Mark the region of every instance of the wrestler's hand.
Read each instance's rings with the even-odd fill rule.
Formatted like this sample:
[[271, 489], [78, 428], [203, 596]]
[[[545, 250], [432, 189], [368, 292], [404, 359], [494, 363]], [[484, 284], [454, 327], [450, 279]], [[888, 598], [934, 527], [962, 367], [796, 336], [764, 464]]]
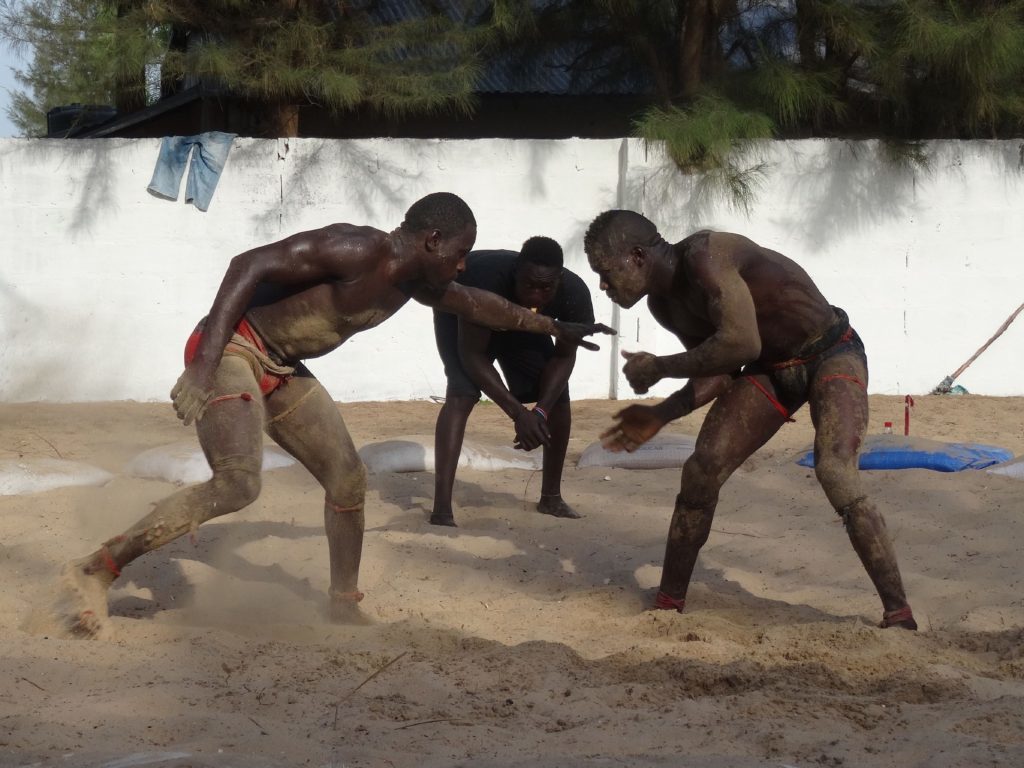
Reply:
[[650, 388], [664, 377], [659, 358], [655, 355], [645, 352], [630, 352], [623, 350], [620, 355], [627, 360], [622, 371], [636, 394], [646, 394]]
[[211, 385], [207, 377], [203, 375], [193, 367], [187, 367], [173, 388], [170, 394], [174, 408], [178, 417], [186, 426], [201, 418], [213, 394]]
[[600, 435], [602, 446], [611, 452], [632, 452], [659, 432], [667, 422], [661, 417], [654, 406], [635, 404], [619, 411], [612, 417], [617, 420], [614, 425]]
[[580, 346], [593, 351], [599, 350], [599, 346], [593, 342], [585, 341], [584, 337], [597, 333], [616, 335], [615, 330], [600, 323], [581, 323], [558, 321], [557, 319], [554, 323], [554, 337], [559, 341], [575, 346]]
[[523, 408], [514, 419], [515, 431], [514, 448], [529, 451], [541, 445], [547, 446], [550, 442], [550, 433], [545, 419], [539, 412]]

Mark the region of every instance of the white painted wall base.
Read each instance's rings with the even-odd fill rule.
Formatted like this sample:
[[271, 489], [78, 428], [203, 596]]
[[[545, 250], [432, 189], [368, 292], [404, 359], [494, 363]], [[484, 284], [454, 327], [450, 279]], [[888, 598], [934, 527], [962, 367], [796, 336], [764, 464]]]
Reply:
[[[182, 345], [196, 322], [208, 309], [228, 261], [238, 251], [339, 220], [392, 230], [412, 201], [433, 190], [460, 193], [473, 208], [479, 222], [478, 248], [515, 248], [533, 234], [553, 236], [564, 246], [568, 265], [591, 285], [599, 320], [611, 322], [612, 306], [599, 292], [582, 250], [582, 235], [597, 212], [622, 205], [648, 214], [673, 241], [700, 227], [738, 231], [801, 262], [832, 302], [846, 308], [869, 348], [872, 393], [924, 393], [971, 355], [1023, 300], [1024, 264], [1018, 253], [1024, 238], [1024, 185], [1020, 141], [931, 143], [933, 162], [929, 173], [893, 169], [874, 142], [810, 141], [764, 143], [747, 161], [765, 163], [764, 185], [749, 215], [701, 195], [701, 187], [637, 141], [236, 140], [209, 212], [151, 196], [147, 191], [160, 140], [0, 140], [0, 401], [164, 400], [182, 368]], [[310, 366], [338, 401], [413, 399], [444, 394], [444, 375], [435, 351], [429, 309], [411, 303], [392, 319]], [[958, 380], [972, 392], [995, 395], [1024, 395], [1024, 319], [1013, 327]], [[606, 397], [614, 383], [621, 398], [631, 394], [624, 380], [609, 381], [611, 343], [599, 353], [582, 352], [571, 386], [576, 397]], [[678, 352], [678, 343], [655, 324], [642, 306], [620, 313], [622, 349]], [[654, 392], [665, 395], [676, 387], [662, 383]]]

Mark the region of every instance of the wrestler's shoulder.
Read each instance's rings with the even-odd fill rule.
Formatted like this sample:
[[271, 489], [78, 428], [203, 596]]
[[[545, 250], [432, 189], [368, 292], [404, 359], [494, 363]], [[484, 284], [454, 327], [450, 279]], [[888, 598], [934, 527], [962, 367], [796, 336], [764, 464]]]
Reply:
[[737, 233], [705, 229], [696, 232], [678, 244], [682, 253], [684, 261], [693, 264], [707, 262], [708, 265], [715, 264], [719, 267], [730, 265], [740, 267], [752, 258], [756, 259], [767, 251], [748, 237]]
[[362, 256], [373, 258], [384, 253], [384, 246], [387, 241], [387, 234], [372, 227], [340, 223], [334, 223], [315, 230], [308, 231], [297, 236], [307, 241], [311, 246], [322, 253], [335, 253], [349, 258]]
[[324, 237], [331, 238], [345, 238], [368, 243], [382, 243], [387, 237], [387, 233], [370, 226], [345, 223], [332, 223], [314, 231]]

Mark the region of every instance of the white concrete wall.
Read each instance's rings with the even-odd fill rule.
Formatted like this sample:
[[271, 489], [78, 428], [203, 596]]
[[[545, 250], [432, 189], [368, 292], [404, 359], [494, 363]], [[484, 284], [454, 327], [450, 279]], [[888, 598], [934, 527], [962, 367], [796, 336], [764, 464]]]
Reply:
[[[832, 302], [846, 307], [870, 349], [873, 393], [925, 392], [964, 361], [1024, 299], [1024, 263], [1017, 252], [1024, 235], [1024, 185], [1019, 142], [936, 143], [930, 173], [899, 171], [881, 161], [875, 144], [813, 141], [766, 143], [748, 161], [765, 163], [764, 185], [749, 215], [702, 196], [700, 187], [637, 141], [236, 140], [209, 212], [147, 194], [160, 140], [98, 140], [76, 141], [1, 139], [0, 149], [0, 401], [163, 400], [180, 372], [183, 341], [209, 306], [230, 257], [252, 246], [340, 220], [391, 230], [415, 198], [444, 189], [464, 196], [479, 222], [478, 247], [515, 248], [530, 235], [545, 234], [562, 242], [570, 267], [591, 285], [599, 319], [609, 323], [613, 313], [586, 264], [581, 237], [592, 217], [608, 207], [633, 207], [651, 217], [671, 240], [703, 227], [734, 230], [793, 257], [806, 267]], [[444, 394], [444, 377], [433, 343], [429, 309], [411, 303], [392, 319], [310, 366], [338, 400], [408, 399]], [[973, 393], [1024, 395], [1023, 318], [958, 380]], [[638, 306], [621, 316], [622, 348], [674, 353], [679, 345]], [[611, 344], [602, 340], [602, 353], [582, 352], [572, 384], [576, 397], [606, 397], [612, 384]], [[619, 396], [630, 396], [626, 382], [618, 380]]]

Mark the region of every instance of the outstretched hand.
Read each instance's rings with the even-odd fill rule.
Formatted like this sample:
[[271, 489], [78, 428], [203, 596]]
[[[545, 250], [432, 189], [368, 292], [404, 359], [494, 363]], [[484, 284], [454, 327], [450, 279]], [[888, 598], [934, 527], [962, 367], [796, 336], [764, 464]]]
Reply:
[[666, 422], [659, 416], [654, 406], [635, 404], [619, 411], [613, 417], [617, 422], [600, 435], [602, 446], [611, 452], [632, 452], [659, 432]]
[[645, 352], [629, 352], [624, 350], [620, 353], [626, 361], [622, 371], [636, 394], [646, 394], [650, 388], [664, 377], [660, 367], [659, 358], [655, 355]]
[[186, 426], [201, 418], [206, 409], [213, 394], [212, 387], [210, 383], [192, 367], [187, 367], [178, 380], [170, 394], [175, 411], [178, 417]]
[[554, 337], [558, 340], [574, 346], [581, 346], [592, 351], [599, 350], [599, 346], [595, 343], [584, 340], [584, 337], [598, 333], [613, 335], [618, 334], [615, 330], [601, 323], [582, 323], [559, 321], [555, 320], [554, 325]]

